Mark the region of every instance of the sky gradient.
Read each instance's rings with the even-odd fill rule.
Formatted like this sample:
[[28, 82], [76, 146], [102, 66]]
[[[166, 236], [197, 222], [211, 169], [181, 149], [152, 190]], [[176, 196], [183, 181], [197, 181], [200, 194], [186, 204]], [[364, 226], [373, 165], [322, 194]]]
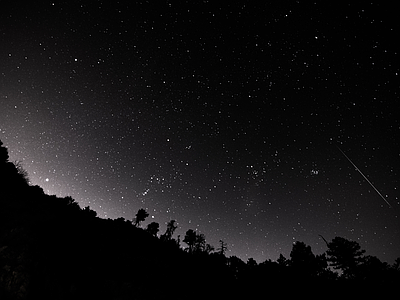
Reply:
[[220, 238], [228, 244], [228, 255], [235, 255], [246, 261], [251, 256], [259, 262], [269, 259], [276, 260], [280, 253], [288, 257], [294, 241], [304, 241], [317, 254], [326, 251], [326, 245], [319, 235], [331, 241], [336, 235], [357, 241], [366, 252], [390, 263], [400, 256], [399, 186], [400, 172], [399, 118], [396, 104], [399, 100], [398, 25], [394, 13], [394, 7], [376, 3], [350, 4], [333, 4], [293, 1], [271, 4], [214, 4], [210, 1], [201, 1], [148, 3], [92, 1], [88, 4], [72, 1], [48, 2], [38, 5], [7, 3], [0, 13], [0, 138], [8, 148], [11, 160], [21, 160], [33, 184], [41, 186], [47, 193], [62, 196], [70, 195], [83, 206], [90, 206], [100, 217], [133, 219], [138, 209], [145, 208], [151, 215], [144, 224], [154, 221], [160, 223], [160, 231], [164, 233], [168, 220], [177, 219], [181, 240], [189, 228], [205, 234], [208, 243], [217, 246]]

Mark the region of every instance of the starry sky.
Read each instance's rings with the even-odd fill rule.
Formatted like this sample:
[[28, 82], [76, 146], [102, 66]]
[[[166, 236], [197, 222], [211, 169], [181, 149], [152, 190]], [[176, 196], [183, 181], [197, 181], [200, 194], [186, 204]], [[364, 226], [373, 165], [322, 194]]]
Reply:
[[217, 247], [220, 238], [228, 244], [228, 256], [235, 255], [246, 261], [251, 257], [261, 262], [267, 259], [276, 260], [280, 253], [288, 257], [294, 241], [304, 241], [317, 255], [327, 250], [319, 234], [330, 240], [337, 236], [357, 241], [366, 252], [390, 263], [400, 256], [400, 197], [399, 192], [400, 168], [399, 118], [396, 104], [399, 100], [398, 24], [393, 7], [386, 4], [357, 2], [349, 4], [302, 1], [281, 1], [252, 4], [205, 1], [42, 1], [38, 3], [10, 1], [0, 11], [0, 138], [8, 148], [11, 160], [21, 160], [33, 184], [41, 186], [46, 193], [73, 197], [82, 207], [89, 206], [101, 217], [133, 219], [138, 209], [144, 208], [151, 214], [142, 226], [154, 221], [160, 223], [160, 233], [164, 232], [169, 219], [177, 219], [181, 240], [189, 228], [205, 234], [207, 242]]

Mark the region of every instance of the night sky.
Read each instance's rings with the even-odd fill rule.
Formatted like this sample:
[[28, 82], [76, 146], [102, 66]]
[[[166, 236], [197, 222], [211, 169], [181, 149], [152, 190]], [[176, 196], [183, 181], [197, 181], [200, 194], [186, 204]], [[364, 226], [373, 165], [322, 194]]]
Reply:
[[302, 241], [311, 246], [314, 253], [319, 254], [327, 250], [321, 235], [329, 241], [337, 236], [357, 241], [367, 253], [391, 264], [400, 255], [400, 190], [399, 96], [398, 21], [394, 5], [360, 2], [352, 4], [300, 1], [277, 1], [273, 4], [234, 4], [223, 1], [153, 1], [138, 3], [131, 1], [102, 1], [26, 2], [9, 1], [2, 4], [0, 15], [0, 138], [9, 150], [11, 160], [21, 160], [33, 184], [41, 186], [47, 194], [73, 197], [82, 207], [89, 206], [101, 217], [133, 219], [138, 209], [144, 208], [151, 214], [142, 226], [154, 221], [160, 223], [160, 233], [164, 233], [168, 220], [177, 219], [181, 240], [189, 228], [205, 234], [207, 242], [217, 247], [220, 239], [228, 243], [228, 256], [235, 255], [246, 261], [251, 257], [261, 262], [267, 259], [276, 260], [280, 253], [288, 257], [294, 241]]

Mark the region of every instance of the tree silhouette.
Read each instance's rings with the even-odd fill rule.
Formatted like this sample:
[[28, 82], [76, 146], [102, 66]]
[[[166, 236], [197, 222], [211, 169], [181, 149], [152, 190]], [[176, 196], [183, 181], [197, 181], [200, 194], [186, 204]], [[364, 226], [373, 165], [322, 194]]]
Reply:
[[188, 249], [189, 253], [198, 252], [202, 252], [207, 251], [211, 252], [213, 248], [210, 244], [207, 248], [206, 241], [206, 239], [204, 234], [200, 234], [191, 229], [189, 229], [186, 233], [183, 242], [185, 242], [189, 247]]
[[[298, 241], [293, 244], [292, 250], [290, 254], [291, 260], [290, 258], [289, 264], [292, 269], [296, 275], [301, 276], [305, 278], [315, 277], [325, 275], [327, 267], [327, 263], [325, 254], [315, 256], [312, 251], [310, 246], [308, 246], [304, 243]], [[285, 263], [282, 258], [280, 263]]]
[[146, 230], [147, 232], [156, 237], [159, 230], [159, 224], [157, 222], [153, 222], [149, 224], [148, 223]]
[[293, 245], [290, 255], [290, 266], [298, 270], [301, 270], [308, 267], [308, 266], [312, 261], [315, 257], [311, 250], [311, 247], [306, 245], [305, 243], [298, 241], [296, 241]]
[[225, 254], [227, 250], [227, 242], [226, 244], [223, 240], [219, 240], [220, 245], [221, 246], [217, 249], [219, 254], [224, 255], [225, 255]]
[[174, 220], [170, 220], [167, 224], [167, 228], [165, 233], [161, 236], [161, 239], [165, 241], [168, 241], [172, 239], [173, 234], [177, 228], [176, 221]]
[[193, 252], [196, 241], [196, 239], [197, 235], [195, 231], [191, 229], [187, 230], [187, 231], [183, 240], [183, 242], [187, 244], [189, 248], [188, 249], [189, 253], [191, 253]]
[[149, 215], [147, 211], [145, 209], [141, 208], [142, 209], [139, 209], [134, 220], [134, 225], [137, 227], [139, 227], [141, 222], [145, 220]]
[[306, 245], [304, 242], [296, 241], [293, 245], [290, 255], [291, 259], [290, 263], [292, 267], [298, 268], [299, 269], [306, 267], [315, 257], [311, 250], [311, 247]]
[[196, 234], [195, 244], [194, 246], [194, 250], [197, 252], [201, 252], [205, 250], [206, 244], [206, 239], [204, 234]]
[[341, 270], [343, 272], [343, 276], [347, 278], [354, 278], [356, 274], [358, 267], [362, 259], [362, 257], [366, 250], [361, 250], [360, 246], [357, 242], [348, 240], [344, 238], [340, 237], [335, 237], [328, 245], [328, 250], [326, 251], [328, 260], [333, 268], [337, 270]]

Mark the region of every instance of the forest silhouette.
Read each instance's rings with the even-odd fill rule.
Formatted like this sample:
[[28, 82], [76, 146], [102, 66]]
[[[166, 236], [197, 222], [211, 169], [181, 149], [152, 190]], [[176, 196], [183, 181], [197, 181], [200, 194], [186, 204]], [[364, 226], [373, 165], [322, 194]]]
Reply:
[[153, 221], [145, 227], [140, 226], [149, 215], [144, 208], [140, 209], [132, 220], [121, 219], [102, 219], [89, 207], [82, 208], [71, 196], [62, 198], [45, 194], [42, 188], [29, 182], [29, 176], [20, 162], [9, 161], [8, 150], [0, 140], [0, 299], [211, 299], [224, 298], [243, 299], [304, 296], [311, 297], [356, 297], [388, 294], [395, 295], [400, 281], [400, 257], [392, 265], [382, 262], [376, 257], [367, 255], [357, 242], [340, 237], [336, 237], [330, 241], [325, 240], [327, 251], [319, 256], [313, 253], [311, 247], [300, 241], [295, 242], [288, 259], [281, 254], [276, 261], [267, 260], [258, 264], [252, 257], [246, 262], [235, 256], [226, 257], [228, 246], [222, 239], [217, 246], [207, 244], [205, 235], [189, 228], [184, 237], [173, 237], [178, 225], [174, 219], [169, 222], [164, 233], [159, 234], [159, 224]]

